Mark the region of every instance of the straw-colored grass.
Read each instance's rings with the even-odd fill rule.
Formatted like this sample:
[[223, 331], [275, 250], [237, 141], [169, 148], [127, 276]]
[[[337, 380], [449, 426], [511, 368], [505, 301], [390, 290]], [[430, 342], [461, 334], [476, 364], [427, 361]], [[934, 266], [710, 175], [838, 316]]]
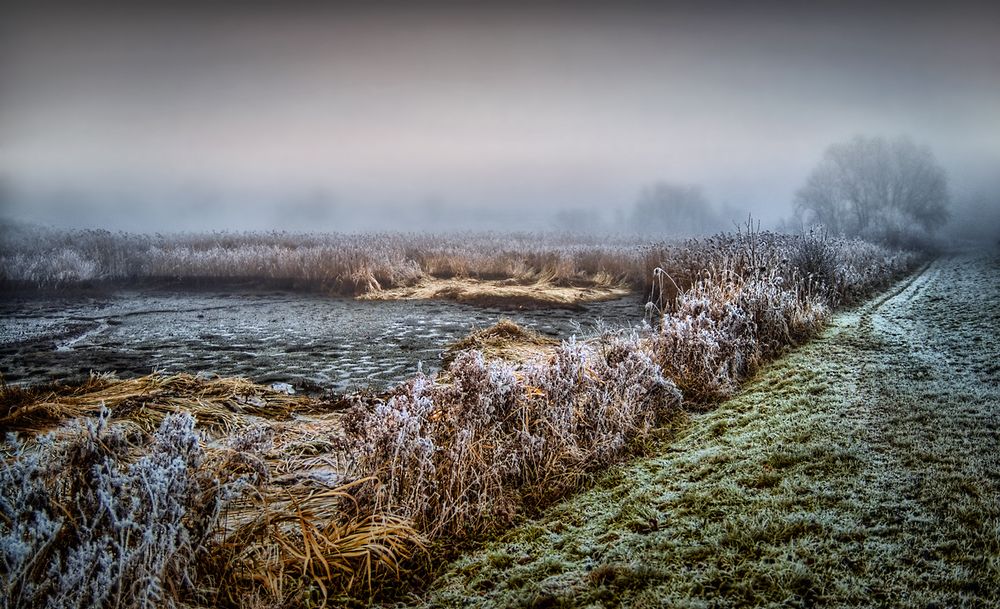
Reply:
[[472, 278], [425, 278], [414, 285], [386, 290], [369, 290], [358, 297], [365, 300], [401, 300], [434, 299], [453, 300], [461, 303], [505, 307], [553, 307], [576, 308], [585, 303], [616, 299], [628, 295], [632, 289], [623, 282], [617, 282], [605, 275], [600, 275], [590, 280], [566, 285], [558, 285], [551, 280], [532, 277], [526, 280], [518, 278], [501, 280], [488, 280]]
[[[375, 506], [360, 507], [352, 494], [365, 480], [346, 481], [339, 415], [317, 399], [275, 391], [244, 379], [204, 378], [187, 375], [156, 375], [124, 380], [100, 374], [79, 385], [28, 389], [5, 387], [1, 396], [6, 430], [19, 430], [20, 440], [11, 435], [4, 452], [10, 478], [2, 477], [3, 489], [30, 488], [0, 502], [0, 545], [5, 551], [35, 542], [38, 559], [24, 566], [23, 577], [5, 582], [3, 609], [34, 606], [57, 597], [73, 605], [58, 579], [40, 588], [31, 582], [45, 573], [74, 572], [64, 553], [53, 551], [52, 539], [62, 539], [71, 556], [84, 556], [90, 546], [73, 547], [79, 527], [99, 527], [86, 534], [109, 540], [123, 539], [118, 516], [104, 522], [94, 510], [105, 504], [112, 513], [131, 509], [129, 519], [154, 518], [164, 492], [183, 497], [188, 515], [163, 527], [173, 527], [179, 540], [190, 538], [196, 521], [201, 541], [181, 550], [174, 572], [183, 580], [176, 585], [149, 572], [150, 587], [142, 587], [163, 606], [193, 605], [243, 607], [340, 604], [344, 599], [370, 595], [386, 577], [394, 581], [402, 575], [404, 563], [423, 548], [424, 540], [408, 521]], [[176, 441], [188, 464], [171, 474], [175, 482], [161, 488], [151, 481], [162, 473], [144, 474], [143, 464]], [[114, 606], [131, 607], [147, 606], [135, 591], [141, 589], [123, 582], [112, 584]], [[50, 535], [31, 542], [9, 526], [21, 520], [31, 530], [42, 516], [55, 527]], [[144, 561], [145, 547], [114, 540], [116, 560]], [[158, 431], [179, 416], [197, 418], [199, 426], [179, 436]], [[105, 485], [93, 491], [93, 467], [112, 476]], [[147, 509], [130, 498], [135, 492], [152, 502]], [[28, 503], [17, 508], [18, 496]]]
[[83, 383], [76, 385], [53, 385], [31, 388], [0, 385], [0, 429], [37, 431], [69, 419], [95, 416], [104, 408], [110, 409], [113, 419], [131, 419], [147, 431], [155, 429], [167, 413], [188, 412], [196, 416], [200, 425], [222, 431], [233, 430], [243, 416], [259, 416], [278, 420], [287, 419], [293, 412], [317, 408], [317, 401], [301, 395], [291, 395], [262, 386], [243, 378], [205, 378], [188, 374], [153, 374], [131, 379], [118, 379], [112, 374], [95, 374]]
[[248, 516], [214, 547], [215, 557], [222, 565], [223, 578], [221, 596], [226, 604], [237, 606], [250, 590], [273, 601], [291, 601], [321, 606], [344, 599], [345, 595], [362, 596], [373, 593], [373, 584], [387, 577], [393, 580], [401, 577], [401, 564], [425, 547], [422, 538], [407, 520], [382, 513], [361, 513], [350, 491], [366, 481], [362, 479], [332, 488], [297, 486], [286, 489], [273, 489], [249, 505], [243, 514]]
[[508, 319], [502, 317], [497, 323], [489, 327], [475, 330], [465, 337], [449, 345], [442, 355], [442, 361], [446, 374], [449, 365], [462, 351], [475, 350], [481, 353], [487, 358], [504, 360], [512, 362], [526, 362], [532, 360], [538, 360], [553, 354], [560, 341], [523, 327]]

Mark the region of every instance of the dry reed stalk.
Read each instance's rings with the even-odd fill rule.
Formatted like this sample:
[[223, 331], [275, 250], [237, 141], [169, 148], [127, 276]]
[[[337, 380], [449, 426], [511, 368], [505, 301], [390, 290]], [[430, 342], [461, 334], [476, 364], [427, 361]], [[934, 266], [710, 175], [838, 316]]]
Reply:
[[479, 351], [488, 357], [523, 362], [530, 358], [551, 354], [553, 348], [559, 344], [557, 340], [543, 335], [531, 329], [525, 328], [506, 318], [501, 318], [497, 323], [489, 327], [475, 330], [450, 345], [441, 356], [445, 370], [460, 352], [471, 349]]
[[423, 539], [408, 521], [379, 511], [361, 512], [353, 496], [354, 488], [370, 480], [360, 479], [334, 488], [299, 485], [284, 489], [270, 486], [249, 506], [244, 506], [243, 521], [215, 546], [217, 560], [221, 557], [222, 593], [228, 602], [233, 602], [250, 589], [261, 588], [264, 597], [278, 601], [305, 600], [312, 597], [321, 606], [326, 606], [332, 595], [348, 593], [356, 594], [365, 589], [371, 595], [375, 582], [385, 577], [396, 578], [401, 576], [404, 562], [426, 547]]

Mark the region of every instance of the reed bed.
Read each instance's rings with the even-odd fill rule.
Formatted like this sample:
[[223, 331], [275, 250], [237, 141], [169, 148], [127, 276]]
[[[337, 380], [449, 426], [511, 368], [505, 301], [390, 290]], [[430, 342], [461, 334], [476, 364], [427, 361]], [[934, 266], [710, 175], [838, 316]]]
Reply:
[[236, 233], [141, 235], [103, 231], [59, 231], [28, 227], [0, 226], [0, 283], [17, 288], [50, 288], [103, 283], [170, 282], [174, 284], [216, 284], [218, 280], [264, 283], [281, 287], [315, 290], [351, 296], [416, 285], [423, 279], [473, 278], [483, 280], [514, 280], [524, 283], [544, 282], [559, 286], [641, 284], [641, 260], [631, 238], [601, 239], [567, 235], [522, 233], [407, 234], [401, 233], [340, 234]]
[[[797, 236], [761, 232], [748, 224], [745, 231], [699, 240], [689, 240], [660, 253], [682, 252], [675, 258], [663, 259], [654, 269], [646, 326], [632, 331], [608, 333], [587, 342], [570, 341], [542, 348], [522, 331], [504, 323], [463, 340], [448, 354], [453, 361], [436, 377], [420, 377], [397, 388], [386, 400], [359, 404], [345, 415], [346, 443], [352, 458], [351, 475], [371, 480], [359, 488], [358, 502], [406, 515], [429, 539], [475, 539], [506, 528], [516, 518], [580, 485], [593, 472], [636, 452], [653, 431], [683, 408], [702, 410], [730, 396], [761, 364], [818, 332], [834, 307], [870, 294], [914, 267], [919, 257], [858, 241], [832, 239], [820, 233]], [[511, 359], [511, 351], [527, 355]]]
[[[852, 304], [878, 286], [890, 257], [887, 247], [859, 240], [828, 236], [819, 228], [803, 236], [761, 232], [749, 222], [741, 232], [666, 242], [631, 236], [601, 237], [548, 233], [460, 233], [438, 234], [386, 233], [345, 234], [273, 233], [229, 233], [142, 235], [95, 230], [65, 231], [0, 224], [0, 284], [16, 289], [68, 287], [106, 283], [115, 285], [148, 282], [178, 285], [218, 285], [220, 281], [261, 283], [291, 289], [319, 290], [341, 295], [355, 296], [399, 288], [412, 288], [429, 279], [469, 278], [479, 280], [508, 280], [520, 285], [545, 284], [562, 287], [632, 287], [667, 302], [695, 284], [705, 270], [729, 263], [742, 277], [754, 269], [765, 268], [786, 277], [794, 271], [813, 286], [823, 286], [829, 303]], [[653, 271], [659, 267], [669, 273], [671, 284], [661, 283]]]

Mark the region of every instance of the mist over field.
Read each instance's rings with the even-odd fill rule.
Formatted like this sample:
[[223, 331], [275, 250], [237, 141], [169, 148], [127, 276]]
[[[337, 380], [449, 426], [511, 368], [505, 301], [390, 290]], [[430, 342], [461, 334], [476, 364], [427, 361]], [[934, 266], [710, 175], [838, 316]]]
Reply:
[[399, 607], [987, 607], [1000, 591], [1000, 4], [831, 2], [371, 2], [357, 4], [212, 0], [55, 2], [0, 6], [0, 609]]
[[[162, 6], [103, 4], [88, 8], [39, 4], [4, 8], [0, 20], [0, 218], [60, 227], [95, 227], [143, 232], [185, 230], [335, 230], [566, 229], [589, 232], [624, 232], [636, 227], [630, 218], [639, 199], [659, 182], [697, 188], [714, 221], [691, 224], [708, 232], [730, 228], [750, 212], [768, 227], [791, 215], [796, 192], [829, 145], [861, 135], [909, 138], [932, 149], [948, 175], [956, 210], [997, 218], [996, 168], [1000, 166], [1000, 21], [997, 10], [971, 4], [875, 9], [855, 2], [810, 9], [773, 3], [629, 4], [529, 4], [337, 7], [295, 3], [280, 5], [181, 2]], [[982, 223], [958, 217], [953, 225], [971, 230]]]

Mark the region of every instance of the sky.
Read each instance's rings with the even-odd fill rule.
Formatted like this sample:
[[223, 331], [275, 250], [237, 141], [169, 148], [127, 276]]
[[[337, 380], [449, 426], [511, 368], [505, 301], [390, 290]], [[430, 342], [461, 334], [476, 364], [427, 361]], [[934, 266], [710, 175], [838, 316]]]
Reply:
[[772, 223], [790, 214], [793, 196], [828, 145], [859, 135], [907, 136], [930, 147], [947, 170], [955, 196], [1000, 185], [1000, 9], [961, 3], [870, 5], [875, 3], [523, 3], [414, 5], [195, 2], [61, 5], [41, 1], [0, 9], [0, 217], [52, 225], [148, 231], [197, 230], [397, 230], [446, 228], [548, 228], [559, 210], [587, 210], [610, 223], [626, 214], [644, 187], [659, 181], [698, 185], [714, 205]]

